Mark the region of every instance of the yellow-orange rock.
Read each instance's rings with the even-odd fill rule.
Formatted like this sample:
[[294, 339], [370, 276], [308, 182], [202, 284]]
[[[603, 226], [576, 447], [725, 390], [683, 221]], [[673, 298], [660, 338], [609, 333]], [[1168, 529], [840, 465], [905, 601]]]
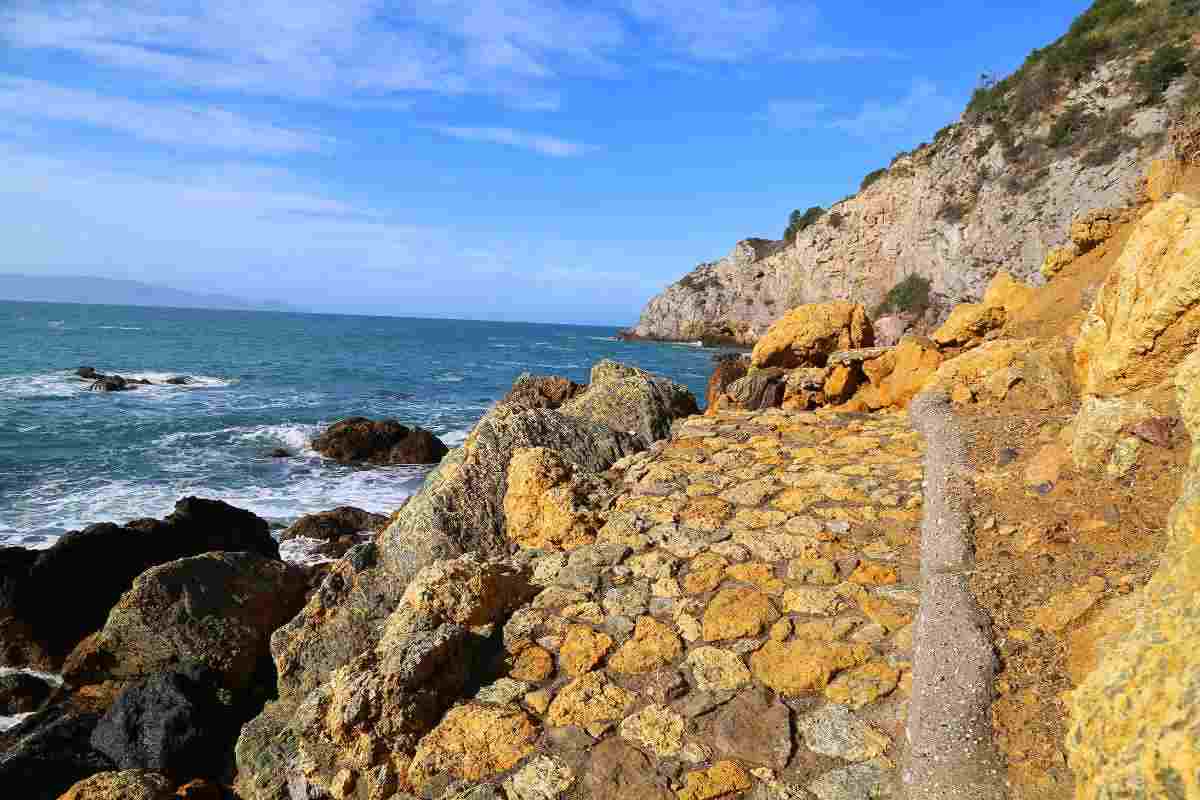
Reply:
[[1078, 258], [1080, 250], [1072, 243], [1067, 245], [1050, 249], [1047, 253], [1039, 270], [1045, 279], [1050, 280]]
[[1068, 402], [1073, 396], [1070, 374], [1069, 354], [1063, 340], [1045, 339], [1002, 340], [985, 343], [943, 363], [924, 389], [944, 392], [959, 402], [996, 402], [1004, 400], [1015, 386], [1022, 385], [1029, 391], [1029, 400], [1047, 408]]
[[[1066, 699], [1069, 717], [1065, 746], [1076, 781], [1078, 800], [1103, 797], [1200, 798], [1200, 682], [1200, 446], [1194, 446], [1180, 496], [1168, 519], [1168, 544], [1156, 573], [1141, 591], [1130, 596], [1132, 624], [1097, 649], [1104, 654], [1099, 664]], [[1200, 442], [1200, 351], [1195, 351], [1179, 368], [1176, 378], [1181, 413], [1195, 442]]]
[[1074, 220], [1071, 225], [1070, 234], [1071, 239], [1081, 252], [1086, 252], [1107, 240], [1114, 234], [1117, 225], [1125, 219], [1126, 212], [1121, 209], [1110, 209], [1095, 209]]
[[735, 587], [722, 590], [710, 601], [703, 617], [703, 637], [707, 642], [757, 636], [779, 617], [779, 613], [766, 595], [756, 590], [743, 587]]
[[869, 347], [873, 344], [873, 330], [863, 305], [839, 301], [800, 306], [787, 313], [773, 324], [755, 346], [750, 360], [754, 368], [775, 367], [790, 369], [807, 366], [824, 366], [827, 358], [832, 352]]
[[418, 790], [439, 776], [446, 775], [456, 779], [476, 781], [507, 770], [533, 751], [538, 729], [533, 720], [519, 708], [472, 704], [466, 704], [451, 709], [434, 729], [420, 740], [408, 771], [409, 780]]
[[613, 643], [612, 638], [585, 625], [570, 625], [559, 651], [558, 661], [563, 672], [570, 676], [578, 676], [592, 669], [601, 661], [611, 648]]
[[672, 627], [648, 616], [638, 618], [633, 637], [621, 646], [609, 661], [609, 668], [615, 672], [632, 674], [650, 672], [666, 666], [679, 658], [683, 651], [682, 642]]
[[1200, 202], [1186, 194], [1177, 194], [1157, 204], [1138, 221], [1125, 246], [1101, 288], [1083, 324], [1074, 349], [1076, 376], [1084, 394], [1105, 396], [1122, 395], [1166, 382], [1200, 336], [1200, 212]]
[[1024, 309], [1036, 297], [1036, 289], [1016, 280], [1008, 271], [1000, 270], [993, 278], [986, 290], [982, 302], [983, 306], [1002, 307], [1009, 317]]
[[596, 533], [603, 523], [588, 498], [603, 490], [601, 480], [568, 463], [555, 451], [541, 447], [517, 449], [509, 462], [504, 507], [508, 538], [523, 547], [537, 549], [572, 549], [594, 542]]
[[900, 677], [900, 670], [883, 661], [874, 661], [838, 674], [825, 689], [825, 697], [833, 702], [845, 705], [857, 710], [889, 694], [897, 687]]
[[690, 772], [686, 775], [684, 787], [677, 792], [679, 800], [707, 800], [743, 791], [751, 786], [750, 775], [735, 761], [719, 761], [707, 769]]
[[855, 395], [855, 400], [860, 400], [865, 407], [874, 410], [890, 407], [904, 408], [931, 380], [945, 358], [931, 340], [915, 336], [905, 336], [896, 347], [879, 357], [863, 363], [863, 370], [870, 382]]
[[509, 672], [510, 676], [518, 680], [538, 682], [547, 678], [554, 672], [553, 656], [541, 647], [531, 646], [522, 650], [515, 656], [513, 665]]
[[612, 682], [603, 672], [594, 671], [586, 673], [565, 686], [555, 697], [548, 710], [547, 721], [556, 726], [572, 725], [583, 727], [596, 722], [607, 722], [621, 719], [635, 700], [635, 695]]
[[871, 658], [872, 648], [865, 643], [848, 644], [799, 639], [786, 642], [769, 641], [750, 657], [751, 668], [756, 678], [778, 693], [790, 696], [824, 690], [833, 674], [838, 670], [851, 668], [867, 662]]
[[959, 347], [977, 344], [988, 333], [1003, 327], [1007, 319], [1007, 313], [1003, 307], [980, 304], [964, 303], [955, 307], [948, 318], [938, 330], [933, 333], [931, 339], [941, 347]]
[[1150, 202], [1158, 202], [1167, 198], [1175, 191], [1183, 176], [1184, 168], [1183, 163], [1174, 159], [1161, 159], [1152, 161], [1146, 175], [1144, 189], [1144, 198]]

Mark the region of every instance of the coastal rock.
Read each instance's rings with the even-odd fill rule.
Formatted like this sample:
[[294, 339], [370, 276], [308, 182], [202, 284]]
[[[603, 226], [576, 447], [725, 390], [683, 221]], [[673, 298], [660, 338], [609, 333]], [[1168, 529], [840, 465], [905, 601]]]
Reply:
[[741, 761], [783, 770], [792, 752], [791, 717], [787, 706], [763, 689], [745, 691], [712, 713], [701, 718], [697, 728], [699, 738], [723, 755]]
[[674, 800], [675, 796], [655, 769], [653, 761], [645, 755], [619, 738], [613, 737], [600, 742], [591, 750], [587, 770], [581, 780], [583, 790], [592, 798], [609, 798], [613, 800]]
[[313, 449], [325, 456], [344, 464], [369, 464], [380, 465], [437, 463], [449, 450], [435, 435], [418, 427], [409, 428], [395, 420], [374, 421], [361, 417], [351, 417], [334, 423], [312, 441]]
[[[1117, 632], [1096, 648], [1102, 655], [1100, 662], [1065, 699], [1069, 718], [1064, 742], [1070, 767], [1077, 778], [1080, 796], [1094, 797], [1138, 794], [1148, 797], [1200, 797], [1200, 706], [1194, 700], [1200, 690], [1200, 470], [1200, 447], [1194, 444], [1189, 467], [1183, 477], [1181, 494], [1168, 519], [1168, 541], [1157, 571], [1143, 589], [1130, 597], [1128, 605], [1114, 607], [1110, 619]], [[1200, 349], [1183, 361], [1175, 377], [1181, 414], [1195, 442], [1200, 441]], [[1130, 620], [1133, 624], [1117, 624], [1117, 620]]]
[[591, 382], [586, 391], [563, 404], [559, 409], [564, 415], [602, 424], [614, 431], [629, 432], [637, 437], [643, 448], [670, 435], [671, 424], [677, 419], [700, 413], [695, 398], [686, 387], [636, 368], [626, 366], [610, 360], [602, 360], [591, 369]]
[[924, 389], [946, 393], [959, 404], [1001, 402], [1017, 387], [1021, 387], [1029, 401], [1040, 407], [1050, 407], [1068, 402], [1074, 395], [1070, 375], [1069, 355], [1063, 341], [1034, 339], [1014, 340], [1003, 339], [986, 343], [942, 363], [932, 378], [925, 384]]
[[304, 602], [307, 580], [301, 571], [285, 563], [248, 552], [215, 552], [163, 564], [141, 574], [112, 610], [102, 630], [82, 643], [69, 657], [64, 668], [64, 679], [73, 686], [113, 679], [136, 680], [186, 662], [200, 663], [219, 673], [224, 684], [231, 689], [247, 689], [257, 678], [269, 653], [268, 641], [273, 631], [294, 615]]
[[42, 707], [52, 693], [52, 686], [40, 678], [26, 673], [10, 673], [0, 676], [0, 716], [8, 716], [32, 712]]
[[735, 587], [720, 591], [709, 603], [703, 616], [703, 637], [708, 642], [746, 637], [757, 636], [780, 616], [769, 597], [759, 591], [744, 587]]
[[608, 486], [597, 476], [567, 462], [553, 450], [539, 447], [516, 449], [509, 463], [504, 507], [508, 538], [525, 548], [538, 549], [574, 549], [594, 542], [596, 531], [603, 525], [602, 510]]
[[863, 363], [862, 370], [869, 384], [856, 394], [853, 401], [873, 410], [891, 407], [904, 408], [925, 386], [933, 378], [944, 359], [936, 345], [930, 340], [913, 336], [905, 336], [898, 346], [876, 358]]
[[1033, 300], [1036, 294], [1035, 288], [1017, 280], [1006, 270], [998, 271], [989, 284], [983, 296], [982, 303], [985, 307], [998, 307], [1003, 308], [1009, 318], [1026, 308]]
[[1147, 403], [1132, 398], [1085, 396], [1080, 409], [1073, 422], [1070, 453], [1075, 466], [1081, 470], [1101, 470], [1108, 465], [1115, 449], [1125, 430], [1157, 416], [1157, 412]]
[[751, 667], [756, 678], [777, 692], [787, 696], [798, 696], [807, 692], [824, 690], [834, 672], [864, 663], [871, 657], [871, 647], [866, 644], [846, 644], [798, 640], [786, 642], [769, 641], [750, 657]]
[[[271, 559], [279, 559], [278, 545], [271, 536], [266, 522], [251, 513], [219, 501], [190, 497], [177, 501], [174, 512], [162, 520], [136, 520], [124, 526], [103, 523], [67, 533], [40, 554], [17, 589], [16, 615], [48, 649], [51, 659], [58, 663], [83, 637], [102, 626], [110, 609], [141, 573], [156, 565], [213, 551], [246, 551]], [[80, 603], [76, 594], [63, 591], [63, 587], [87, 586], [87, 603]]]
[[617, 650], [609, 660], [609, 668], [614, 672], [626, 674], [638, 674], [652, 672], [673, 663], [683, 652], [682, 642], [672, 627], [649, 616], [641, 616], [637, 621], [633, 636]]
[[219, 676], [202, 668], [190, 667], [180, 671], [160, 673], [127, 687], [97, 724], [90, 738], [91, 747], [108, 757], [120, 770], [152, 770], [168, 776], [177, 784], [192, 778], [227, 778], [232, 764], [232, 747], [242, 720], [235, 709], [221, 701]]
[[785, 394], [788, 371], [781, 369], [760, 369], [730, 383], [726, 388], [725, 393], [718, 404], [720, 408], [728, 410], [758, 410], [782, 406]]
[[1126, 212], [1119, 208], [1099, 208], [1088, 212], [1073, 221], [1070, 227], [1070, 237], [1080, 253], [1085, 253], [1107, 240], [1113, 235], [1117, 226], [1126, 219]]
[[559, 726], [570, 725], [585, 727], [591, 723], [615, 721], [621, 719], [635, 700], [635, 695], [615, 684], [601, 672], [588, 672], [569, 683], [556, 695], [548, 710], [547, 720], [550, 724]]
[[1200, 201], [1184, 194], [1177, 194], [1153, 206], [1134, 226], [1132, 233], [1100, 289], [1083, 324], [1074, 351], [1076, 374], [1082, 390], [1086, 395], [1118, 396], [1163, 384], [1190, 351], [1200, 334], [1200, 279], [1195, 268], [1196, 254], [1200, 247]]
[[873, 328], [862, 305], [846, 302], [830, 302], [803, 306], [793, 309], [776, 322], [756, 344], [752, 356], [752, 365], [756, 368], [773, 367], [791, 369], [808, 366], [823, 367], [832, 352], [873, 346], [874, 340]]
[[987, 334], [1004, 326], [1008, 315], [1002, 306], [966, 303], [955, 306], [946, 322], [932, 334], [932, 340], [941, 347], [964, 347], [978, 344]]
[[55, 800], [77, 782], [96, 773], [111, 770], [113, 766], [105, 756], [91, 748], [89, 738], [100, 717], [97, 713], [77, 710], [64, 705], [47, 709], [22, 722], [11, 734], [16, 740], [0, 760], [0, 785], [10, 796], [24, 800]]
[[750, 361], [739, 354], [722, 354], [714, 358], [715, 366], [713, 372], [708, 381], [706, 392], [706, 413], [714, 411], [718, 408], [718, 400], [730, 384], [746, 376]]
[[172, 785], [166, 776], [146, 770], [132, 769], [119, 771], [97, 773], [77, 783], [61, 796], [58, 800], [169, 800], [175, 795]]
[[677, 792], [678, 800], [707, 800], [744, 791], [751, 786], [750, 776], [742, 766], [734, 761], [725, 760], [715, 763], [706, 769], [691, 772], [686, 775], [684, 787]]
[[540, 408], [553, 410], [561, 407], [564, 403], [582, 393], [587, 387], [561, 377], [553, 376], [536, 376], [526, 373], [517, 378], [508, 394], [500, 401], [500, 405], [512, 405], [524, 409]]
[[341, 538], [365, 532], [372, 533], [377, 532], [388, 524], [388, 516], [371, 513], [355, 507], [344, 506], [331, 510], [301, 516], [280, 535], [280, 540], [284, 541], [299, 537], [335, 542]]

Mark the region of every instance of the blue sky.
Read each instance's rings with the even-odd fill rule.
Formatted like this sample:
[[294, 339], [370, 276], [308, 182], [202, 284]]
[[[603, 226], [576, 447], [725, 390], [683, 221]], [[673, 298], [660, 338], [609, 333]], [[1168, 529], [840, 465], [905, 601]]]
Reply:
[[1032, 49], [1058, 37], [1088, 2], [774, 2], [770, 0], [622, 0], [606, 4], [553, 0], [79, 0], [4, 0], [0, 13], [0, 271], [125, 278], [341, 312], [628, 325], [648, 298], [703, 260], [720, 258], [745, 236], [780, 237], [790, 209], [829, 204], [855, 190], [861, 177], [957, 117], [982, 71], [1008, 72]]

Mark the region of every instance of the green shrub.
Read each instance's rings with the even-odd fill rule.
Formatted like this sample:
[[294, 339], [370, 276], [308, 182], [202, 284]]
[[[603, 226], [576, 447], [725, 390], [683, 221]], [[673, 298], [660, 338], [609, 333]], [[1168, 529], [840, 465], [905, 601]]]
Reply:
[[830, 226], [836, 229], [841, 227], [844, 221], [843, 215], [840, 212], [835, 211], [828, 213], [827, 220]]
[[1046, 144], [1050, 147], [1055, 149], [1068, 146], [1077, 141], [1093, 122], [1093, 117], [1084, 106], [1078, 104], [1069, 107], [1057, 118], [1051, 127], [1046, 139]]
[[887, 174], [888, 170], [886, 168], [873, 171], [864, 177], [860, 185], [860, 191], [866, 190], [870, 186]]
[[1187, 49], [1175, 44], [1167, 44], [1158, 48], [1148, 60], [1137, 65], [1133, 73], [1133, 78], [1145, 94], [1148, 102], [1155, 102], [1162, 96], [1172, 81], [1186, 74], [1188, 70], [1187, 58], [1189, 54]]
[[910, 312], [918, 314], [922, 313], [929, 307], [931, 283], [929, 279], [912, 273], [896, 284], [888, 293], [873, 313], [876, 318], [892, 313]]
[[953, 223], [957, 223], [961, 221], [971, 209], [968, 204], [960, 200], [949, 198], [943, 203], [938, 212], [937, 217], [942, 220]]
[[793, 240], [796, 235], [816, 222], [826, 211], [820, 207], [810, 207], [807, 211], [801, 212], [797, 209], [792, 212], [789, 218], [789, 223], [784, 233], [784, 240], [789, 242]]

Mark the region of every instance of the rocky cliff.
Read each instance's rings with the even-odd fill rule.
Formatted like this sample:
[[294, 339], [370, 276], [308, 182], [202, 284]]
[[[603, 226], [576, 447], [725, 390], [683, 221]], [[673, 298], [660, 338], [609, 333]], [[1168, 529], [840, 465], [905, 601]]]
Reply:
[[[800, 304], [845, 298], [874, 308], [897, 283], [913, 273], [929, 279], [934, 300], [944, 306], [979, 299], [991, 278], [1001, 269], [1038, 286], [1039, 268], [1049, 250], [1067, 241], [1071, 220], [1083, 210], [1127, 205], [1135, 199], [1146, 163], [1171, 151], [1166, 132], [1185, 95], [1193, 93], [1196, 79], [1176, 70], [1162, 70], [1161, 85], [1148, 95], [1147, 63], [1155, 59], [1163, 39], [1145, 39], [1146, 47], [1108, 45], [1117, 38], [1146, 36], [1170, 22], [1195, 26], [1194, 11], [1183, 24], [1179, 3], [1150, 0], [1139, 5], [1099, 2], [1059, 42], [1033, 55], [1019, 74], [981, 91], [958, 122], [940, 131], [933, 142], [898, 156], [883, 174], [870, 176], [859, 193], [836, 204], [785, 242], [751, 239], [738, 243], [727, 257], [697, 267], [648, 303], [631, 333], [638, 337], [688, 341], [711, 337], [753, 343], [781, 314]], [[1067, 71], [1056, 59], [1081, 41], [1103, 54]], [[1109, 38], [1093, 44], [1105, 29], [1092, 15], [1120, 15]]]

